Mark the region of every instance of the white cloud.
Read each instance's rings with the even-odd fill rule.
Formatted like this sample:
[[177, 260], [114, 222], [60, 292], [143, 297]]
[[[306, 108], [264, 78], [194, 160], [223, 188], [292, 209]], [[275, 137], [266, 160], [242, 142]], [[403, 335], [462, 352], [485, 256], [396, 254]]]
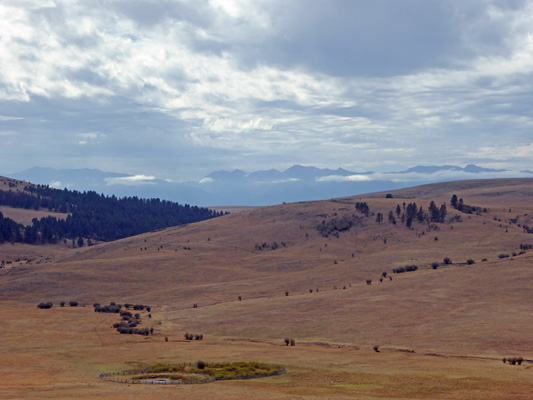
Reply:
[[157, 179], [153, 176], [149, 176], [140, 174], [142, 175], [138, 175], [123, 177], [109, 178], [105, 178], [106, 185], [137, 185], [154, 184], [153, 180]]
[[330, 175], [328, 176], [316, 178], [316, 181], [321, 182], [354, 182], [369, 181], [373, 179], [368, 175], [351, 175], [347, 176], [335, 175]]
[[100, 139], [106, 138], [106, 134], [103, 134], [99, 132], [90, 132], [88, 133], [80, 133], [76, 135], [76, 136], [81, 139], [78, 141], [78, 144], [83, 145], [85, 145], [91, 142], [100, 143]]
[[5, 121], [18, 120], [23, 119], [20, 117], [14, 117], [2, 115], [0, 115], [0, 121]]
[[206, 177], [202, 179], [199, 182], [200, 184], [211, 183], [214, 181], [213, 179], [209, 177]]

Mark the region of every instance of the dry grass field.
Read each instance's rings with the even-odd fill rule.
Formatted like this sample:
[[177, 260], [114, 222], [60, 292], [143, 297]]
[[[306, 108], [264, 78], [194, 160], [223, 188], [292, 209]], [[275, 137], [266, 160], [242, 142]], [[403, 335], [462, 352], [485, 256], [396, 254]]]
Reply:
[[[1, 398], [55, 398], [326, 399], [529, 399], [533, 392], [533, 354], [531, 305], [533, 298], [533, 249], [521, 253], [520, 244], [533, 244], [533, 237], [523, 226], [533, 226], [533, 179], [514, 179], [440, 183], [391, 192], [393, 199], [382, 193], [318, 202], [297, 203], [253, 209], [211, 220], [79, 249], [9, 245], [0, 246], [1, 259], [7, 256], [34, 260], [0, 270], [0, 350]], [[198, 385], [166, 386], [121, 384], [97, 380], [99, 373], [144, 367], [160, 362], [192, 362], [199, 361], [258, 361], [286, 366], [287, 375], [244, 381], [229, 381]], [[118, 320], [116, 314], [93, 313], [92, 302], [150, 304], [152, 317], [142, 314], [142, 326], [155, 328], [153, 336], [121, 335], [110, 326]], [[441, 224], [413, 223], [412, 229], [387, 222], [388, 212], [413, 201], [427, 210], [431, 200], [448, 206], [447, 222]], [[316, 226], [337, 221], [346, 216], [357, 221], [349, 230], [323, 237]], [[478, 215], [460, 213], [448, 204], [454, 192], [468, 204], [488, 209]], [[504, 364], [501, 357], [520, 356], [526, 359], [521, 366]], [[354, 206], [364, 200], [373, 214], [365, 218]], [[184, 341], [184, 332], [203, 333], [204, 341]], [[395, 274], [392, 269], [417, 264], [418, 271]], [[37, 302], [53, 301], [51, 310], [36, 309]], [[87, 307], [67, 307], [70, 299], [85, 303]], [[28, 257], [27, 251], [47, 252], [48, 256]], [[283, 338], [294, 338], [297, 346], [285, 346]], [[378, 213], [384, 214], [383, 223], [375, 221]], [[447, 266], [442, 262], [446, 256], [453, 261]], [[448, 221], [458, 214], [461, 220]]]
[[13, 219], [15, 221], [24, 225], [31, 225], [34, 218], [40, 219], [48, 216], [52, 216], [61, 219], [65, 219], [68, 214], [64, 213], [52, 212], [44, 209], [38, 210], [29, 210], [17, 208], [6, 206], [0, 206], [0, 211], [4, 217]]
[[[51, 216], [61, 219], [67, 218], [68, 214], [64, 213], [52, 212], [46, 209], [39, 209], [39, 210], [15, 208], [7, 206], [0, 205], [0, 211], [5, 218], [10, 218], [19, 223], [26, 225], [31, 225], [33, 217], [34, 218], [40, 219], [44, 217]], [[24, 188], [27, 186], [35, 186], [35, 185], [28, 183], [4, 177], [0, 176], [0, 191], [17, 192], [24, 192]]]

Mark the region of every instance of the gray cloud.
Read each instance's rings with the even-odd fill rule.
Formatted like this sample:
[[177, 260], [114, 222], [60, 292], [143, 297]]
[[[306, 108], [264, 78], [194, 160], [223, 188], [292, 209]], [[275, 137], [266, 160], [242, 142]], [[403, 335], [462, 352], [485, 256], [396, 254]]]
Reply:
[[243, 0], [161, 1], [140, 0], [83, 2], [6, 0], [0, 7], [0, 94], [2, 145], [0, 149], [0, 171], [8, 172], [36, 165], [55, 167], [88, 167], [181, 180], [183, 176], [200, 178], [215, 169], [282, 169], [297, 163], [324, 167], [382, 171], [419, 164], [464, 164], [469, 162], [531, 170], [533, 110], [533, 1], [455, 1], [431, 2], [419, 0], [369, 2], [337, 0], [325, 2], [315, 0], [247, 2]]

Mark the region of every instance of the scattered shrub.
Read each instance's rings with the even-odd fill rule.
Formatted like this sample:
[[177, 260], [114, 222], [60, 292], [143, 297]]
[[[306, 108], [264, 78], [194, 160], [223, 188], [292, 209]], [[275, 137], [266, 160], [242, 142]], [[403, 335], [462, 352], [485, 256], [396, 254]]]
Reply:
[[445, 257], [443, 260], [444, 264], [447, 265], [452, 264], [452, 260], [448, 257]]
[[119, 313], [121, 309], [121, 306], [114, 303], [110, 303], [112, 304], [106, 306], [102, 306], [98, 305], [94, 307], [94, 311], [96, 312], [105, 313]]
[[367, 279], [366, 281], [367, 285], [371, 285], [372, 284], [372, 280], [371, 279]]
[[468, 259], [467, 262], [468, 265], [471, 265], [475, 263], [476, 262], [472, 259]]
[[61, 301], [60, 304], [61, 307], [64, 307], [66, 303], [64, 302], [66, 301]]
[[78, 306], [78, 302], [76, 301], [70, 301], [69, 303], [70, 307], [76, 307]]
[[373, 345], [373, 350], [376, 352], [380, 352], [379, 347], [380, 346], [376, 345], [374, 347]]
[[121, 334], [137, 334], [141, 335], [148, 336], [150, 332], [148, 328], [139, 328], [141, 329], [130, 327], [124, 327], [122, 326], [117, 328], [117, 331]]
[[290, 339], [289, 338], [285, 338], [284, 341], [286, 346], [289, 346], [290, 342]]
[[53, 307], [53, 303], [51, 302], [42, 302], [37, 305], [37, 308], [44, 309], [49, 309]]
[[501, 259], [510, 257], [509, 254], [501, 253], [498, 255], [498, 259], [499, 258]]
[[408, 266], [393, 268], [392, 272], [397, 274], [407, 272], [412, 272], [418, 270], [418, 267], [415, 265], [408, 265]]
[[317, 230], [323, 237], [334, 236], [338, 238], [340, 232], [348, 231], [355, 225], [362, 225], [362, 219], [354, 215], [350, 216], [346, 215], [342, 217], [336, 217], [329, 220], [330, 221], [323, 220], [321, 224], [316, 225]]
[[[509, 364], [514, 365], [521, 365], [524, 360], [522, 357], [509, 357], [506, 359]], [[505, 361], [505, 358], [504, 359]]]
[[433, 269], [437, 269], [439, 267], [439, 263], [437, 262], [433, 262], [431, 265], [431, 266]]
[[196, 340], [203, 340], [203, 334], [197, 334], [189, 333], [185, 333], [184, 338], [189, 341]]
[[273, 243], [269, 244], [265, 242], [261, 244], [257, 244], [255, 245], [255, 249], [260, 251], [266, 249], [275, 250], [281, 247], [279, 246], [287, 247], [287, 243], [282, 241], [280, 244], [279, 245], [275, 240]]
[[290, 339], [290, 344], [291, 346], [295, 346], [295, 340], [294, 339]]
[[197, 364], [197, 368], [201, 370], [205, 369], [206, 365], [207, 364], [203, 361], [198, 361]]

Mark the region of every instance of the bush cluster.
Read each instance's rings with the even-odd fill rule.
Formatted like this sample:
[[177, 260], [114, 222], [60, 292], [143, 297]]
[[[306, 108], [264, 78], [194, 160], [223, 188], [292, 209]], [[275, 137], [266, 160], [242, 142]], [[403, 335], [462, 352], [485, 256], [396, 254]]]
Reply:
[[132, 308], [135, 310], [142, 310], [146, 309], [149, 313], [151, 311], [151, 307], [150, 307], [146, 305], [138, 304], [134, 305], [127, 303], [123, 306], [128, 309], [131, 308]]
[[122, 334], [137, 334], [147, 336], [150, 334], [150, 329], [146, 328], [134, 328], [126, 326], [120, 326], [116, 328], [119, 333]]
[[94, 310], [95, 312], [106, 313], [119, 313], [122, 307], [123, 306], [119, 305], [113, 303], [109, 305], [104, 306], [100, 306], [97, 302], [94, 306]]
[[354, 225], [361, 224], [361, 218], [354, 215], [349, 216], [345, 215], [342, 217], [336, 217], [331, 219], [327, 221], [323, 219], [322, 223], [317, 225], [316, 228], [320, 234], [324, 237], [332, 236], [339, 237], [339, 233], [345, 231], [349, 231]]
[[286, 247], [287, 247], [287, 243], [283, 241], [278, 244], [277, 241], [272, 242], [274, 243], [269, 244], [265, 242], [261, 244], [257, 244], [255, 245], [255, 249], [260, 251], [261, 250], [269, 249], [271, 250], [275, 250], [279, 248], [281, 247], [279, 246]]
[[457, 209], [457, 210], [467, 214], [471, 214], [475, 213], [479, 215], [483, 212], [488, 212], [488, 209], [475, 206], [473, 206], [465, 204], [463, 199], [461, 198], [458, 199], [457, 195], [454, 194], [452, 197], [450, 202], [453, 208]]
[[195, 340], [203, 340], [203, 334], [197, 334], [189, 333], [185, 333], [184, 338], [185, 336], [185, 339], [190, 341]]
[[369, 216], [370, 210], [370, 209], [367, 203], [365, 202], [356, 202], [355, 207], [356, 209], [367, 217]]
[[295, 340], [291, 338], [285, 338], [284, 341], [286, 346], [295, 346]]
[[53, 303], [51, 302], [42, 302], [37, 305], [37, 308], [44, 309], [48, 309], [53, 307]]
[[511, 365], [521, 365], [524, 360], [522, 357], [510, 357], [506, 358], [503, 358], [503, 362], [506, 363], [506, 362], [510, 364]]
[[394, 268], [392, 269], [393, 273], [399, 274], [397, 273], [412, 272], [418, 270], [418, 267], [415, 265], [406, 265], [408, 266]]
[[527, 225], [526, 225], [521, 226], [523, 227], [524, 232], [531, 233], [529, 234], [533, 234], [533, 228], [531, 228]]

